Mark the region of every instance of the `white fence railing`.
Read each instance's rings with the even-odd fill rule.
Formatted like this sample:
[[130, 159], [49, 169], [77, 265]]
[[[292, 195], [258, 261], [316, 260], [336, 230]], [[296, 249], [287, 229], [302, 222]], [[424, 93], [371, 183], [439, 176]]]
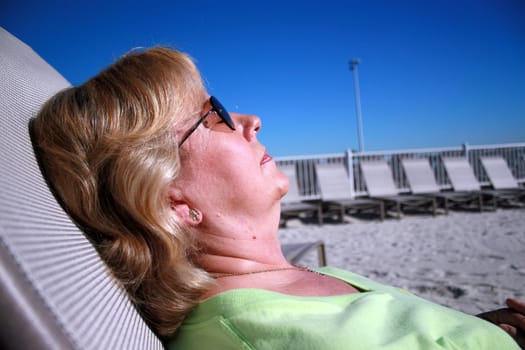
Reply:
[[299, 190], [307, 198], [315, 199], [320, 197], [314, 168], [314, 164], [325, 163], [341, 163], [345, 164], [350, 182], [353, 186], [351, 190], [355, 197], [367, 195], [366, 187], [359, 166], [362, 160], [384, 159], [390, 165], [395, 182], [400, 192], [408, 192], [408, 186], [404, 172], [401, 165], [401, 158], [425, 158], [429, 159], [439, 185], [441, 189], [450, 189], [451, 185], [442, 162], [442, 157], [467, 157], [476, 175], [482, 186], [490, 186], [489, 181], [479, 159], [484, 156], [502, 156], [506, 161], [512, 173], [519, 183], [525, 184], [525, 143], [517, 143], [515, 144], [491, 145], [465, 145], [458, 147], [388, 151], [366, 152], [357, 152], [349, 151], [341, 153], [320, 155], [306, 156], [276, 157], [277, 165], [295, 164], [296, 168]]

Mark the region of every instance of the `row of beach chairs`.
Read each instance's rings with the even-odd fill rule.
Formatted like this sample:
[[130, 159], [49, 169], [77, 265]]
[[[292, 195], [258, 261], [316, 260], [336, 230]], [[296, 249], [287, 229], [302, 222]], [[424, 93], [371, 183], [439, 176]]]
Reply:
[[525, 191], [513, 176], [504, 158], [497, 156], [481, 157], [481, 162], [490, 181], [492, 188], [483, 188], [477, 179], [466, 157], [441, 157], [453, 190], [442, 190], [438, 184], [428, 158], [407, 158], [400, 160], [411, 192], [402, 194], [395, 184], [390, 167], [386, 160], [360, 161], [360, 167], [367, 189], [368, 196], [356, 198], [351, 195], [350, 184], [345, 165], [340, 163], [323, 163], [315, 164], [315, 170], [319, 197], [315, 199], [304, 197], [299, 190], [295, 165], [279, 165], [280, 169], [288, 176], [290, 183], [289, 193], [282, 199], [281, 216], [281, 224], [286, 226], [286, 221], [292, 217], [305, 216], [314, 217], [321, 226], [326, 216], [338, 216], [341, 222], [346, 214], [352, 212], [375, 212], [382, 222], [390, 211], [394, 211], [397, 218], [401, 218], [405, 211], [409, 209], [429, 212], [435, 216], [439, 208], [447, 215], [451, 207], [458, 207], [482, 211], [486, 209], [494, 210], [500, 205], [524, 206]]

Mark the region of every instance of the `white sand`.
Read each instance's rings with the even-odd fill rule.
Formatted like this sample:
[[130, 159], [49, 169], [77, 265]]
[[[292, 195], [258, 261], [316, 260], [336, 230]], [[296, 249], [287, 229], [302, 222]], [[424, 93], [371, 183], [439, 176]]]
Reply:
[[[525, 299], [525, 209], [500, 209], [494, 212], [475, 213], [465, 212], [450, 212], [449, 216], [441, 215], [435, 216], [407, 215], [399, 221], [395, 219], [363, 221], [347, 216], [347, 224], [326, 224], [322, 226], [301, 223], [297, 220], [288, 222], [288, 226], [278, 232], [283, 243], [294, 243], [321, 239], [325, 242], [328, 265], [350, 270], [384, 283], [404, 288], [429, 300], [473, 314], [502, 307], [506, 297], [515, 297]], [[311, 252], [299, 264], [310, 266], [317, 266], [316, 252]]]

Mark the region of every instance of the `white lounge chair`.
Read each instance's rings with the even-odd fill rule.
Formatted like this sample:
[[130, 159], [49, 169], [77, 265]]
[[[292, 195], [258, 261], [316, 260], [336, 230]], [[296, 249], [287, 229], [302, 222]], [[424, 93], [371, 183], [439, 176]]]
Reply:
[[294, 216], [300, 216], [303, 214], [308, 214], [317, 216], [318, 225], [323, 225], [323, 218], [321, 202], [319, 201], [315, 201], [305, 202], [306, 198], [299, 193], [295, 165], [291, 164], [289, 165], [279, 165], [279, 169], [288, 177], [289, 183], [289, 189], [286, 195], [281, 199], [281, 221], [282, 225], [286, 226], [286, 220]]
[[463, 206], [468, 205], [475, 205], [481, 212], [483, 205], [481, 192], [461, 191], [441, 191], [436, 181], [433, 171], [427, 158], [404, 158], [401, 161], [410, 189], [413, 194], [428, 196], [433, 197], [442, 202], [446, 214], [448, 214], [449, 208], [451, 204], [459, 205]]
[[2, 307], [0, 318], [0, 348], [12, 349], [163, 349], [162, 343], [149, 328], [129, 300], [122, 287], [114, 280], [90, 243], [64, 212], [49, 190], [37, 164], [30, 139], [28, 124], [43, 102], [59, 90], [68, 87], [69, 83], [30, 48], [5, 30], [0, 28], [0, 303]]
[[282, 250], [284, 255], [289, 262], [293, 264], [298, 264], [303, 257], [311, 251], [317, 250], [318, 266], [326, 266], [327, 264], [325, 245], [321, 239], [317, 241], [302, 243], [291, 243], [282, 245]]
[[518, 181], [515, 179], [504, 158], [500, 156], [492, 156], [488, 157], [480, 157], [481, 162], [494, 189], [501, 190], [516, 190], [520, 192], [525, 190], [524, 188], [520, 187]]
[[379, 199], [385, 202], [385, 207], [395, 207], [397, 213], [397, 217], [401, 219], [402, 209], [405, 207], [420, 208], [422, 207], [426, 209], [430, 208], [433, 216], [436, 216], [436, 200], [432, 197], [417, 195], [406, 195], [400, 194], [394, 182], [390, 168], [385, 160], [371, 160], [369, 161], [361, 161], [360, 165], [366, 185], [368, 193], [371, 198]]
[[525, 188], [520, 187], [518, 182], [514, 177], [505, 159], [500, 156], [492, 156], [488, 157], [481, 157], [480, 159], [494, 190], [498, 191], [500, 196], [503, 194], [509, 196], [509, 200], [514, 199], [520, 201], [525, 198]]
[[353, 198], [350, 189], [351, 184], [349, 183], [347, 174], [344, 165], [339, 163], [327, 163], [325, 164], [316, 164], [315, 167], [317, 181], [324, 207], [328, 211], [334, 210], [337, 212], [341, 222], [343, 222], [345, 212], [351, 210], [359, 212], [370, 211], [377, 212], [382, 222], [385, 216], [384, 205], [382, 201], [375, 200], [367, 198]]

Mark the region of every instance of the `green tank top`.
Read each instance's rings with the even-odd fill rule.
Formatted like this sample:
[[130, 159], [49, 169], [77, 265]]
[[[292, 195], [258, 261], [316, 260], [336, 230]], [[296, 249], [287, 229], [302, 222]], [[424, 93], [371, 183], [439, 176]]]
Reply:
[[481, 319], [427, 301], [400, 289], [380, 284], [350, 272], [332, 268], [320, 268], [320, 272], [344, 281], [363, 291], [355, 294], [321, 297], [306, 297], [289, 295], [258, 289], [237, 289], [221, 293], [201, 302], [187, 318], [176, 334], [166, 345], [173, 350], [272, 349], [328, 350], [347, 349], [363, 350], [374, 349], [397, 350], [428, 349], [483, 350], [520, 350], [514, 340], [498, 327]]

